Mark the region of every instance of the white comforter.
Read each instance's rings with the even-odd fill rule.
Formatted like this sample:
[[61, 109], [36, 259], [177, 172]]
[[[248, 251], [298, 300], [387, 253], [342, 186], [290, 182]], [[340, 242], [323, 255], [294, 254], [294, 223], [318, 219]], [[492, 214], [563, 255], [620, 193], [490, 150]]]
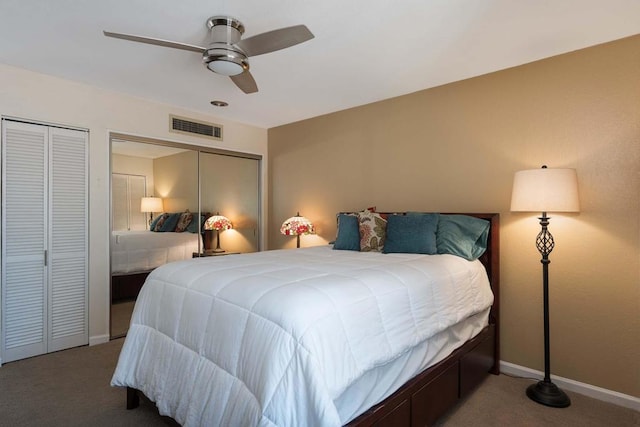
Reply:
[[[186, 425], [231, 426], [340, 426], [358, 414], [341, 414], [336, 406], [343, 392], [361, 376], [390, 362], [447, 328], [489, 307], [493, 300], [484, 268], [478, 261], [471, 262], [451, 255], [380, 254], [332, 250], [330, 246], [281, 251], [203, 258], [167, 264], [151, 273], [138, 298], [129, 330], [111, 385], [135, 387], [157, 403], [160, 412]], [[349, 396], [372, 405], [386, 396]]]

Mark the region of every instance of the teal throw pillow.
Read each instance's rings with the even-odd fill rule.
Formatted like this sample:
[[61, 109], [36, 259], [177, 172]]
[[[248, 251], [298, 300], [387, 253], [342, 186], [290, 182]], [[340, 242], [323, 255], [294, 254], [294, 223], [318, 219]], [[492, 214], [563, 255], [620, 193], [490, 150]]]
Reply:
[[360, 239], [358, 217], [354, 215], [339, 214], [338, 219], [338, 231], [336, 240], [332, 249], [343, 250], [360, 251]]
[[436, 238], [436, 234], [439, 218], [438, 214], [428, 213], [423, 214], [399, 215], [391, 215], [387, 218], [386, 239], [384, 244], [383, 253], [404, 253], [433, 254], [437, 254]]
[[459, 256], [469, 260], [474, 260], [481, 256], [485, 251], [487, 247], [489, 228], [489, 221], [478, 218], [465, 215], [440, 215], [436, 239], [438, 254], [451, 254]]

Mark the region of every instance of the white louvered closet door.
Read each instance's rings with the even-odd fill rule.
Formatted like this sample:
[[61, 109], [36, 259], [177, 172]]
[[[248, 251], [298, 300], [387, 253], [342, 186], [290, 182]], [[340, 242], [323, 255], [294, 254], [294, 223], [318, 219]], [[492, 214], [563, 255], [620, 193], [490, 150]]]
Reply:
[[46, 127], [2, 120], [2, 153], [3, 170], [2, 189], [2, 301], [3, 363], [44, 353], [47, 349], [47, 339], [45, 326], [47, 317], [47, 300], [45, 254], [47, 249], [46, 230], [48, 208], [46, 204], [47, 194], [46, 180], [48, 160], [47, 156], [48, 132]]
[[87, 132], [2, 120], [2, 161], [3, 165], [2, 206], [2, 363], [88, 343], [87, 291], [88, 237], [87, 216]]
[[146, 214], [140, 211], [142, 197], [146, 196], [146, 176], [130, 175], [128, 181], [129, 193], [129, 230], [146, 230], [148, 225]]
[[146, 213], [141, 212], [141, 200], [146, 194], [146, 177], [141, 175], [112, 173], [112, 226], [114, 231], [146, 230], [147, 226]]
[[55, 351], [88, 343], [88, 322], [87, 309], [88, 305], [87, 272], [88, 256], [87, 237], [88, 233], [87, 214], [87, 132], [51, 127], [49, 131], [50, 154], [51, 158], [49, 173], [50, 192], [49, 215], [50, 220], [49, 233], [50, 250], [49, 301], [49, 333], [48, 352]]
[[114, 231], [120, 231], [129, 230], [129, 209], [128, 186], [128, 175], [113, 173], [111, 182], [112, 190], [112, 227]]

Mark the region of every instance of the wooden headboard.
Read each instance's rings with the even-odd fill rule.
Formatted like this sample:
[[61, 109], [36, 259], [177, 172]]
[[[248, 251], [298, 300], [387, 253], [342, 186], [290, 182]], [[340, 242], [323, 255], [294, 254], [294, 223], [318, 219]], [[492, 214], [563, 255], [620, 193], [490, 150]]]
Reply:
[[489, 323], [494, 325], [495, 329], [495, 342], [494, 365], [492, 373], [499, 374], [499, 368], [500, 352], [499, 315], [500, 275], [500, 238], [499, 213], [475, 214], [477, 213], [466, 213], [463, 215], [468, 215], [489, 221], [490, 227], [486, 251], [479, 259], [485, 267], [487, 272], [491, 288], [494, 295], [494, 301], [490, 312]]

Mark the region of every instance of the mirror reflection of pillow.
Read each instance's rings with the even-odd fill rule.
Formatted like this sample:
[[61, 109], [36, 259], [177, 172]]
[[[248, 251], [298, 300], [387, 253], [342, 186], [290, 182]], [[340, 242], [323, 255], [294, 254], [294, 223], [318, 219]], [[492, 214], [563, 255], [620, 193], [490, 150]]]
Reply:
[[170, 213], [165, 220], [161, 227], [159, 231], [164, 232], [171, 232], [175, 231], [176, 226], [180, 218], [181, 214], [182, 213]]
[[[192, 233], [198, 233], [198, 229], [203, 230], [204, 223], [207, 218], [212, 215], [210, 213], [206, 213], [202, 212], [204, 213], [196, 213], [192, 214], [195, 215], [192, 220], [191, 223], [187, 226], [186, 231]], [[197, 219], [195, 219], [199, 217], [199, 225]]]
[[184, 232], [191, 223], [193, 218], [193, 214], [189, 212], [185, 212], [180, 215], [180, 216], [177, 224], [175, 228], [175, 232]]
[[151, 225], [151, 231], [160, 232], [169, 215], [168, 213], [163, 213], [154, 220]]

